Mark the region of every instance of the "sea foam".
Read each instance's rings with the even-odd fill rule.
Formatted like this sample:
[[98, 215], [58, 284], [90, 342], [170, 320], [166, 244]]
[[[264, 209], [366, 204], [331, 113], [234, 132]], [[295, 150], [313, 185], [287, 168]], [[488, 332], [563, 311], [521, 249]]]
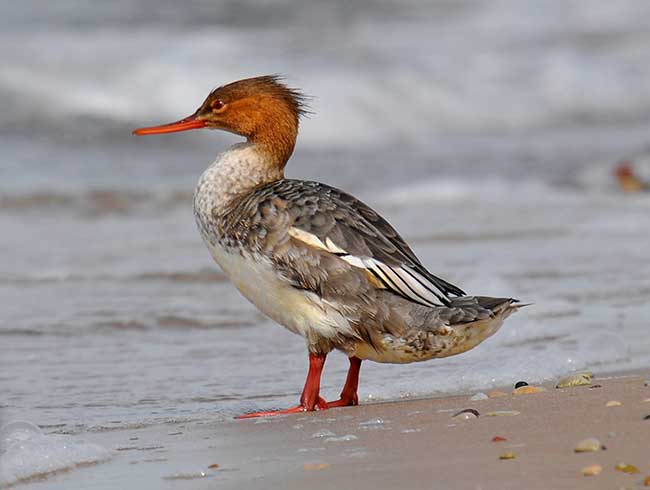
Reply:
[[44, 434], [38, 426], [26, 421], [15, 421], [7, 424], [0, 429], [0, 487], [8, 486], [27, 479], [44, 476], [58, 471], [70, 469], [80, 465], [92, 464], [109, 459], [111, 455], [110, 451], [98, 445], [80, 440], [69, 436]]

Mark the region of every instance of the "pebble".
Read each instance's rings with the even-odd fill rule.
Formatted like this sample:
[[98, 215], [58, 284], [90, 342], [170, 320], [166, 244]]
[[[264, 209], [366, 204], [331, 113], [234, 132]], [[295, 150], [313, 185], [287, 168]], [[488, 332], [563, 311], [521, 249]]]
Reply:
[[556, 388], [567, 388], [586, 385], [590, 384], [593, 377], [593, 374], [589, 372], [583, 372], [579, 373], [575, 373], [565, 377], [561, 378], [557, 383]]
[[221, 466], [220, 465], [215, 463], [216, 464], [212, 464], [207, 467], [210, 469], [217, 469]]
[[489, 398], [494, 398], [501, 397], [509, 395], [508, 394], [502, 391], [494, 390], [496, 391], [492, 391], [488, 394]]
[[620, 462], [615, 467], [616, 470], [619, 471], [630, 474], [634, 474], [639, 473], [639, 469], [635, 466], [633, 465]]
[[606, 407], [619, 407], [623, 405], [620, 401], [615, 400], [611, 400], [606, 403]]
[[521, 414], [519, 413], [521, 412], [512, 410], [513, 411], [495, 411], [486, 413], [485, 416], [491, 416], [489, 417], [500, 416], [515, 416]]
[[647, 476], [643, 481], [643, 485], [647, 487], [650, 487], [650, 476]]
[[481, 401], [489, 398], [488, 395], [482, 392], [479, 392], [475, 394], [470, 398], [470, 401]]
[[494, 443], [500, 442], [504, 442], [508, 440], [504, 437], [500, 436], [497, 435], [492, 438], [492, 442], [496, 442]]
[[546, 391], [546, 389], [542, 387], [533, 386], [527, 385], [516, 388], [512, 393], [513, 395], [517, 395], [530, 394], [538, 393]]
[[384, 423], [384, 420], [380, 418], [374, 418], [376, 419], [371, 419], [364, 421], [358, 423], [359, 427], [366, 428], [377, 428], [381, 427]]
[[515, 384], [514, 389], [520, 388], [521, 387], [528, 386], [528, 383], [524, 381], [520, 381]]
[[456, 413], [451, 417], [457, 419], [466, 420], [475, 419], [479, 417], [479, 413], [477, 410], [473, 409], [465, 409]]
[[322, 429], [311, 435], [312, 438], [316, 438], [333, 437], [337, 435], [333, 432], [327, 429]]
[[601, 466], [597, 464], [592, 464], [582, 468], [582, 474], [585, 476], [594, 476], [599, 475], [602, 471], [602, 466]]
[[645, 416], [644, 415], [643, 420], [650, 420], [650, 414], [649, 414]]
[[585, 452], [595, 452], [600, 450], [604, 448], [601, 442], [596, 438], [588, 438], [579, 442], [574, 449], [574, 452], [578, 453]]
[[500, 460], [508, 460], [515, 459], [515, 454], [512, 452], [503, 452], [499, 457]]
[[644, 386], [646, 387], [650, 387], [650, 380], [646, 380], [645, 382], [644, 380]]
[[318, 471], [326, 469], [330, 467], [330, 464], [326, 463], [319, 463], [315, 464], [304, 464], [303, 466], [304, 470], [311, 471]]

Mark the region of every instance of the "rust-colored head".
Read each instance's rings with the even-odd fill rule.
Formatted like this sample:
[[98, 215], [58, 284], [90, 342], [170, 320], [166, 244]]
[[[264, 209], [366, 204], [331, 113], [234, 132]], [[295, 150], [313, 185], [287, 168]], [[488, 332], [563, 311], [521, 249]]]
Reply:
[[300, 117], [306, 113], [306, 97], [297, 90], [287, 87], [278, 76], [261, 76], [237, 81], [220, 87], [212, 91], [194, 114], [176, 122], [159, 126], [136, 129], [132, 132], [137, 135], [146, 135], [168, 133], [201, 128], [220, 129], [243, 136], [266, 152], [278, 165], [284, 165], [292, 153], [297, 135]]

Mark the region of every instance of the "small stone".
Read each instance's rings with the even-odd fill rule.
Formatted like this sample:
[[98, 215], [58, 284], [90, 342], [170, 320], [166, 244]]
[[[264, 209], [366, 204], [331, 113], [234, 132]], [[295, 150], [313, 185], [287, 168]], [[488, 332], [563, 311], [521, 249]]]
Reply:
[[602, 443], [596, 438], [588, 438], [579, 442], [574, 449], [574, 452], [578, 453], [585, 452], [595, 452], [603, 449]]
[[589, 389], [595, 389], [602, 388], [602, 385], [598, 384], [593, 385], [589, 386]]
[[546, 389], [542, 387], [533, 386], [527, 385], [514, 389], [512, 393], [514, 395], [532, 394], [546, 391]]
[[639, 473], [639, 469], [636, 466], [621, 462], [615, 466], [615, 470], [630, 474], [634, 474]]
[[646, 387], [650, 387], [650, 380], [646, 380], [645, 382], [644, 380], [644, 386]]
[[560, 379], [557, 384], [555, 388], [567, 388], [586, 385], [590, 384], [593, 377], [593, 374], [589, 372], [582, 372], [580, 373], [575, 373]]
[[327, 429], [322, 429], [312, 434], [311, 438], [318, 438], [333, 437], [337, 435], [333, 432]]
[[643, 485], [647, 487], [650, 487], [650, 476], [647, 476], [643, 481]]
[[470, 398], [470, 401], [480, 401], [490, 398], [486, 394], [482, 392], [479, 392], [475, 394]]
[[215, 463], [216, 464], [212, 464], [207, 467], [210, 469], [217, 469], [221, 466], [220, 465]]
[[644, 415], [643, 420], [650, 420], [650, 414], [649, 414], [645, 416]]
[[508, 440], [504, 437], [500, 436], [497, 435], [492, 438], [492, 442], [496, 443], [500, 442], [504, 442]]
[[623, 405], [620, 401], [615, 400], [611, 400], [606, 403], [606, 407], [619, 407]]
[[515, 416], [521, 414], [519, 413], [521, 412], [512, 410], [513, 411], [495, 411], [486, 413], [485, 416], [493, 417], [498, 416]]
[[304, 470], [309, 471], [318, 471], [326, 469], [330, 467], [330, 464], [326, 463], [322, 463], [310, 464], [309, 463], [303, 465]]
[[519, 381], [515, 384], [514, 389], [517, 389], [521, 387], [528, 386], [528, 383], [524, 381]]
[[479, 417], [479, 413], [477, 410], [473, 409], [465, 409], [455, 413], [452, 417], [452, 418], [464, 420], [468, 420], [477, 418]]
[[503, 452], [499, 457], [500, 460], [508, 460], [515, 459], [515, 454], [512, 452]]
[[582, 474], [585, 476], [594, 476], [599, 475], [602, 471], [602, 466], [601, 466], [597, 464], [593, 464], [582, 468]]
[[508, 394], [502, 391], [497, 390], [493, 390], [495, 391], [492, 391], [488, 394], [489, 398], [494, 398], [507, 396]]

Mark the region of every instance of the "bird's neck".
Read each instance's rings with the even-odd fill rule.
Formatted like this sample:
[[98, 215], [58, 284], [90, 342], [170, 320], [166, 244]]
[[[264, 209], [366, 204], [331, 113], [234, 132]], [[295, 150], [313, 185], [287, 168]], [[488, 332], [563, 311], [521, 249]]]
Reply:
[[252, 191], [259, 186], [279, 180], [284, 178], [284, 165], [279, 166], [263, 145], [249, 142], [232, 145], [229, 149], [217, 156], [215, 160], [202, 175], [197, 186], [195, 197], [195, 207], [200, 211], [211, 213], [227, 212], [230, 204], [240, 197]]

